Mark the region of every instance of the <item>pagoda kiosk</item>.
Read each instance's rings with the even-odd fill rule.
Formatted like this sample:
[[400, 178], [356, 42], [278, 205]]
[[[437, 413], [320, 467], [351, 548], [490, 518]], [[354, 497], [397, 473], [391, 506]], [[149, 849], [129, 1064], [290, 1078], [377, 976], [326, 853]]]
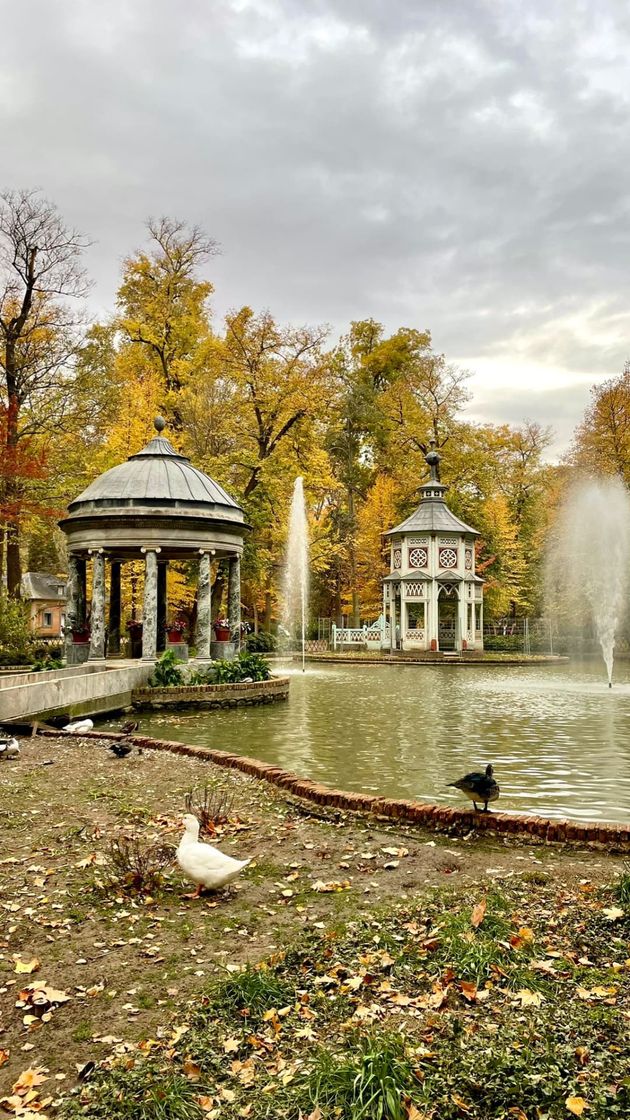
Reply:
[[456, 517], [446, 504], [445, 495], [448, 487], [441, 482], [439, 472], [440, 457], [433, 443], [425, 459], [430, 469], [430, 480], [420, 487], [422, 497], [418, 508], [404, 521], [386, 534], [390, 542], [390, 572], [383, 580], [383, 619], [381, 648], [406, 652], [432, 651], [437, 652], [483, 650], [483, 580], [475, 574], [475, 540], [479, 535], [477, 531]]

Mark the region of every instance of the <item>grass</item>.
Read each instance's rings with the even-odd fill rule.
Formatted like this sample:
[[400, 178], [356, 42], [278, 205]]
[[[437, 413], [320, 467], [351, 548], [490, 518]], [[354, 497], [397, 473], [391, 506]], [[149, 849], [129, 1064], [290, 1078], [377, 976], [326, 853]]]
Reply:
[[[204, 1115], [197, 1101], [200, 1089], [182, 1073], [165, 1070], [148, 1061], [131, 1069], [120, 1068], [97, 1074], [89, 1083], [89, 1115], [96, 1120], [197, 1120]], [[82, 1101], [80, 1096], [67, 1099], [61, 1106], [58, 1115], [62, 1120], [82, 1114]]]
[[630, 863], [627, 863], [616, 881], [614, 888], [614, 893], [617, 900], [621, 905], [630, 908]]
[[240, 1012], [254, 1017], [273, 1008], [277, 1009], [282, 1008], [295, 999], [295, 991], [274, 969], [248, 967], [218, 983], [211, 992], [210, 1003], [213, 1013], [219, 1009], [231, 1013]]
[[407, 1120], [409, 1113], [407, 1105], [418, 1098], [419, 1081], [409, 1060], [402, 1035], [376, 1033], [357, 1039], [356, 1049], [340, 1056], [334, 1055], [327, 1049], [321, 1049], [316, 1055], [308, 1080], [308, 1097], [313, 1106], [349, 1120]]

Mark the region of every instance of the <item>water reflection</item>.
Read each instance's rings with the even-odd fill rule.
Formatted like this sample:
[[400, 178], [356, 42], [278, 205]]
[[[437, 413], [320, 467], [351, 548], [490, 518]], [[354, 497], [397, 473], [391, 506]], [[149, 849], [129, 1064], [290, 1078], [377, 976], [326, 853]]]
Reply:
[[599, 665], [583, 667], [474, 668], [390, 666], [323, 666], [292, 674], [290, 703], [220, 712], [155, 714], [142, 718], [142, 729], [160, 736], [252, 755], [339, 787], [460, 804], [460, 794], [446, 788], [447, 781], [492, 760], [502, 790], [501, 805], [506, 809], [582, 819], [627, 820], [630, 815], [630, 671], [623, 662], [616, 671], [619, 683], [609, 692]]

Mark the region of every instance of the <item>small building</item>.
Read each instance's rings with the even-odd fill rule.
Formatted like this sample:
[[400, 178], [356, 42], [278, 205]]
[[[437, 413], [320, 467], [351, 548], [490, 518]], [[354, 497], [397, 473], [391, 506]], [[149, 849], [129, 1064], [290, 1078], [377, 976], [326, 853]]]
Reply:
[[440, 457], [433, 444], [425, 459], [431, 471], [429, 481], [421, 487], [421, 502], [415, 512], [386, 534], [390, 542], [390, 573], [383, 579], [383, 622], [381, 632], [381, 648], [406, 652], [483, 650], [483, 580], [475, 574], [475, 540], [479, 535], [477, 531], [457, 518], [447, 506], [445, 496], [448, 487], [441, 483], [439, 476]]
[[27, 604], [29, 609], [29, 626], [32, 633], [42, 639], [59, 639], [64, 635], [66, 599], [66, 586], [65, 579], [49, 573], [35, 572], [27, 572], [22, 576], [21, 587], [21, 595], [23, 602]]

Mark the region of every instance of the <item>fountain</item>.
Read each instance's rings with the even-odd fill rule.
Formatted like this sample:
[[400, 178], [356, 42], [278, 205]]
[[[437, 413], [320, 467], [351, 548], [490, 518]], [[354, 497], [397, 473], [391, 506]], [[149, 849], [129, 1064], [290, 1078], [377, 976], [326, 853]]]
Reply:
[[302, 671], [305, 672], [305, 652], [308, 593], [308, 565], [309, 555], [308, 526], [302, 476], [295, 480], [290, 510], [285, 572], [285, 619], [289, 633], [294, 634], [296, 627], [300, 627], [302, 658]]
[[561, 509], [555, 529], [555, 539], [548, 553], [548, 586], [553, 609], [558, 613], [585, 623], [590, 618], [593, 622], [606, 667], [609, 687], [612, 687], [614, 653], [617, 630], [625, 612], [630, 582], [630, 495], [621, 479], [614, 477], [579, 483], [568, 495]]

